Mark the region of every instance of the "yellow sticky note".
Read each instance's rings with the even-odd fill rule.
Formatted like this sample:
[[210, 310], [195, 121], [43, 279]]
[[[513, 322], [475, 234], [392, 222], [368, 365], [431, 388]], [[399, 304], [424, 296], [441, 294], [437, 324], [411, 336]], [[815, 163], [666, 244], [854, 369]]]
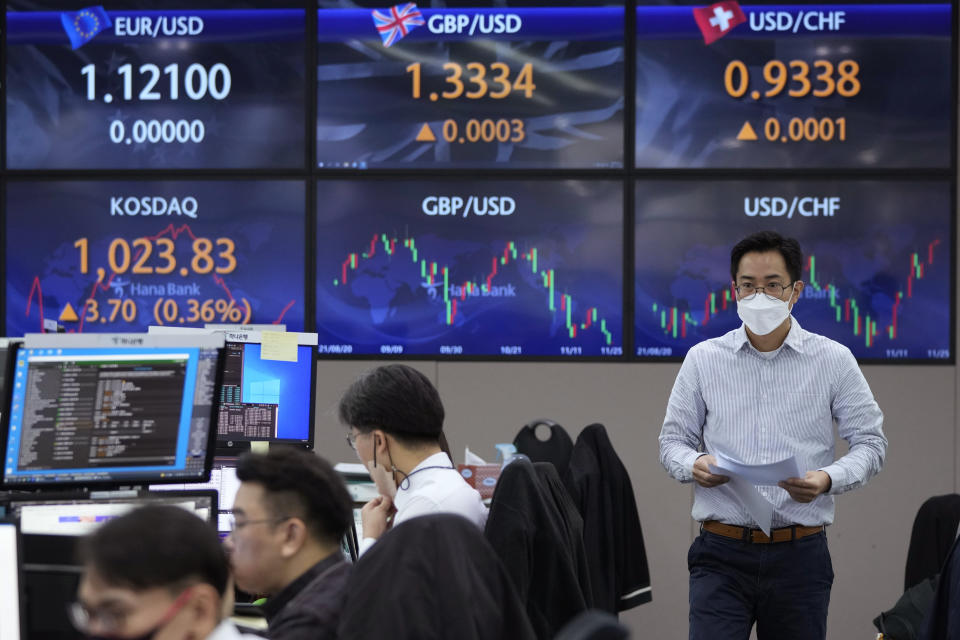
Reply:
[[267, 331], [261, 333], [261, 359], [266, 360], [274, 360], [296, 362], [298, 354], [298, 337], [295, 333]]
[[251, 448], [251, 452], [261, 454], [267, 454], [269, 450], [269, 441], [252, 441], [250, 444]]

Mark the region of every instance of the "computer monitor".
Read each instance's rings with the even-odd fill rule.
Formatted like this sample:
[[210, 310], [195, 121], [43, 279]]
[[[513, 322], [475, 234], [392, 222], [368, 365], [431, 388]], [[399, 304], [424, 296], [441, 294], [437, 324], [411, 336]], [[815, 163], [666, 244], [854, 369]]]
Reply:
[[67, 605], [76, 599], [77, 589], [83, 569], [80, 563], [77, 545], [82, 538], [105, 522], [146, 504], [165, 504], [178, 506], [191, 511], [212, 525], [216, 514], [217, 494], [212, 491], [181, 491], [157, 493], [131, 490], [110, 492], [17, 493], [6, 496], [6, 511], [19, 521], [21, 528], [24, 589], [26, 594], [25, 627], [30, 638], [76, 638], [76, 633], [67, 615]]
[[11, 521], [0, 520], [0, 601], [4, 613], [0, 617], [0, 640], [20, 640], [24, 636], [22, 612], [23, 598], [22, 564], [18, 531], [15, 522]]
[[316, 334], [303, 333], [285, 334], [297, 342], [294, 354], [288, 359], [277, 359], [279, 354], [271, 353], [262, 342], [262, 333], [257, 331], [243, 332], [227, 332], [219, 401], [219, 413], [217, 423], [217, 455], [236, 455], [250, 447], [250, 443], [256, 441], [299, 446], [312, 450], [314, 439], [315, 380], [316, 372]]
[[10, 390], [7, 385], [13, 373], [13, 367], [17, 350], [22, 343], [22, 339], [0, 338], [0, 425], [9, 410], [9, 402], [7, 402]]
[[220, 356], [223, 349], [223, 335], [67, 334], [28, 334], [17, 356], [9, 422], [4, 441], [3, 486], [14, 489], [71, 486], [100, 487], [207, 480], [212, 459], [212, 419], [215, 415]]
[[149, 490], [160, 492], [198, 490], [216, 491], [218, 496], [218, 503], [215, 510], [214, 519], [221, 538], [225, 538], [230, 531], [229, 519], [232, 514], [233, 502], [240, 483], [236, 475], [236, 459], [215, 459], [211, 469], [209, 481], [203, 483], [151, 485]]
[[71, 492], [51, 494], [12, 494], [6, 500], [6, 506], [9, 513], [17, 518], [22, 532], [27, 542], [27, 554], [31, 561], [42, 561], [54, 558], [61, 563], [72, 563], [71, 556], [61, 557], [58, 553], [36, 552], [36, 537], [52, 536], [77, 538], [89, 534], [101, 524], [146, 504], [161, 504], [179, 506], [194, 513], [212, 526], [216, 525], [218, 496], [215, 491], [207, 489], [189, 489], [172, 491], [153, 491], [139, 490], [108, 492]]

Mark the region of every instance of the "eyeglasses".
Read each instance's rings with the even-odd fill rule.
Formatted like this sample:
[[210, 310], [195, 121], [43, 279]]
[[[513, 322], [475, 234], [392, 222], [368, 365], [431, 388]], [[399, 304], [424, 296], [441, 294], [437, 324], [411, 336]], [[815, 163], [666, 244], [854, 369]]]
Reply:
[[793, 281], [785, 285], [777, 282], [768, 283], [767, 285], [759, 287], [749, 284], [745, 284], [735, 287], [737, 293], [741, 300], [750, 299], [759, 292], [763, 292], [769, 299], [780, 299], [784, 291], [792, 286], [797, 281]]
[[283, 516], [275, 518], [258, 519], [250, 520], [236, 520], [232, 515], [229, 519], [230, 532], [236, 532], [250, 525], [270, 523], [271, 524], [278, 524], [293, 517], [291, 516]]
[[[122, 632], [128, 617], [132, 612], [118, 609], [89, 609], [81, 602], [73, 602], [67, 606], [68, 617], [76, 630], [87, 635], [93, 635], [93, 626], [98, 626], [101, 632], [111, 635]], [[153, 629], [158, 629], [170, 622], [173, 618], [185, 605], [193, 591], [193, 587], [188, 587], [177, 597], [157, 623]]]
[[365, 434], [364, 432], [356, 431], [352, 431], [347, 434], [346, 440], [349, 446], [357, 453], [357, 448], [356, 443], [358, 438]]
[[357, 451], [356, 446], [356, 440], [360, 433], [347, 433], [346, 440], [348, 444], [355, 452]]

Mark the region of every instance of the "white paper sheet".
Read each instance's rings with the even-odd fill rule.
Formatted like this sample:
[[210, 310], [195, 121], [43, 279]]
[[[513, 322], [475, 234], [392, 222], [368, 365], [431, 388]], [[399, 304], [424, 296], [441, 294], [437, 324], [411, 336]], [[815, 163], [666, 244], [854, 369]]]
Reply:
[[709, 465], [712, 473], [731, 477], [728, 485], [730, 489], [755, 521], [760, 529], [769, 537], [774, 509], [773, 505], [759, 494], [756, 485], [776, 485], [781, 481], [794, 477], [802, 477], [795, 455], [769, 464], [749, 465], [735, 460], [719, 453], [713, 453], [718, 465]]
[[714, 472], [723, 475], [736, 475], [748, 481], [754, 485], [776, 485], [782, 481], [792, 477], [803, 477], [795, 456], [791, 456], [785, 459], [768, 464], [750, 465], [735, 460], [720, 453], [715, 453], [714, 456], [717, 462], [717, 468], [723, 471]]
[[757, 523], [758, 527], [768, 536], [770, 536], [774, 508], [773, 504], [761, 496], [757, 489], [748, 481], [732, 474], [727, 484]]

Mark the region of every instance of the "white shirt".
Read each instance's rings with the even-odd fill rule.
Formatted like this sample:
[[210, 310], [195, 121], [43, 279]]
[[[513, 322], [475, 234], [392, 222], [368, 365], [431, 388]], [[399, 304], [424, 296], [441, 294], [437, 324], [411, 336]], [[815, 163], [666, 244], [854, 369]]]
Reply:
[[219, 624], [207, 638], [207, 640], [264, 640], [259, 636], [248, 634], [242, 634], [230, 620], [226, 619]]
[[[408, 474], [407, 478], [400, 482], [393, 502], [397, 510], [393, 520], [394, 526], [412, 518], [437, 513], [450, 513], [462, 516], [474, 523], [478, 528], [483, 529], [487, 520], [488, 510], [478, 492], [467, 484], [445, 453], [440, 452], [426, 458]], [[360, 550], [361, 555], [375, 542], [375, 538], [364, 538]]]
[[[888, 441], [882, 431], [883, 416], [850, 350], [827, 337], [804, 331], [793, 317], [784, 345], [773, 355], [761, 354], [750, 343], [743, 326], [725, 335], [699, 343], [688, 352], [672, 390], [660, 436], [660, 461], [671, 475], [682, 482], [691, 482], [694, 461], [702, 454], [719, 452], [748, 464], [772, 463], [795, 454], [802, 471], [823, 470], [832, 478], [831, 490], [808, 503], [797, 503], [779, 486], [757, 487], [762, 496], [774, 505], [773, 526], [832, 524], [835, 504], [832, 496], [864, 485], [882, 466]], [[706, 489], [696, 484], [692, 515], [697, 521], [714, 520], [736, 525], [757, 526], [726, 485]], [[835, 461], [834, 422], [838, 433], [850, 444], [848, 453]]]

